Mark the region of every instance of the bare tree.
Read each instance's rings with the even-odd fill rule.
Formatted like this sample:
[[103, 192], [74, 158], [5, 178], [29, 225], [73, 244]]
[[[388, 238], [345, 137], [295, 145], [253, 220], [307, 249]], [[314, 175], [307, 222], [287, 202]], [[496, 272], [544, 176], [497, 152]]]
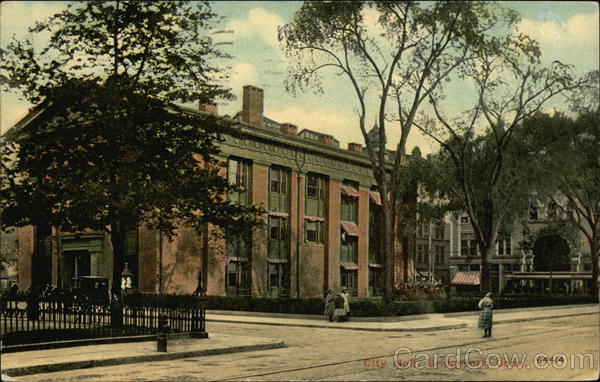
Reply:
[[446, 190], [445, 196], [455, 200], [469, 217], [481, 255], [481, 292], [491, 289], [490, 273], [492, 257], [499, 232], [503, 225], [510, 225], [515, 215], [525, 210], [529, 192], [528, 185], [536, 173], [533, 168], [540, 163], [530, 160], [548, 144], [540, 141], [528, 146], [515, 145], [523, 120], [537, 113], [548, 100], [579, 85], [570, 72], [572, 68], [555, 60], [548, 68], [539, 63], [540, 52], [537, 43], [526, 36], [517, 36], [491, 51], [482, 50], [479, 58], [471, 63], [467, 73], [472, 80], [477, 94], [475, 105], [461, 116], [452, 119], [442, 109], [440, 98], [432, 94], [429, 100], [435, 118], [423, 117], [413, 123], [442, 147], [437, 166], [438, 187]]
[[[322, 92], [320, 73], [333, 73], [346, 79], [356, 96], [358, 125], [365, 141], [373, 172], [381, 197], [382, 207], [381, 248], [385, 263], [386, 295], [392, 294], [394, 282], [408, 281], [409, 277], [402, 263], [407, 261], [408, 253], [402, 254], [399, 244], [402, 192], [396, 183], [388, 180], [398, 178], [404, 155], [406, 143], [419, 108], [445, 80], [464, 63], [477, 56], [478, 51], [498, 40], [499, 28], [494, 36], [491, 31], [499, 26], [509, 27], [518, 21], [518, 14], [506, 8], [482, 2], [438, 2], [422, 5], [411, 1], [358, 2], [305, 2], [292, 21], [279, 29], [279, 38], [289, 60], [288, 90], [293, 93], [307, 88]], [[393, 152], [387, 152], [389, 129], [399, 129], [400, 137]], [[370, 138], [365, 121], [368, 113], [376, 117], [379, 132]]]

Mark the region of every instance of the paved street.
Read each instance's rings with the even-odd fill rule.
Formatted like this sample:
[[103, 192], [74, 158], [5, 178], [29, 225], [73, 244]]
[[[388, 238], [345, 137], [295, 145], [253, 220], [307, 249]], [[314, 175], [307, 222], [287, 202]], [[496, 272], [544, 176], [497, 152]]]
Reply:
[[[65, 380], [113, 381], [164, 380], [280, 380], [301, 379], [324, 380], [393, 380], [397, 379], [420, 380], [587, 380], [598, 377], [598, 315], [579, 316], [495, 325], [492, 339], [481, 338], [481, 332], [471, 324], [469, 328], [430, 332], [394, 333], [333, 329], [223, 323], [211, 322], [206, 325], [209, 332], [256, 336], [280, 339], [286, 342], [286, 348], [179, 360], [95, 368], [26, 376], [16, 379], [26, 381]], [[394, 354], [400, 347], [404, 348], [395, 359]], [[466, 367], [465, 359], [471, 367]]]

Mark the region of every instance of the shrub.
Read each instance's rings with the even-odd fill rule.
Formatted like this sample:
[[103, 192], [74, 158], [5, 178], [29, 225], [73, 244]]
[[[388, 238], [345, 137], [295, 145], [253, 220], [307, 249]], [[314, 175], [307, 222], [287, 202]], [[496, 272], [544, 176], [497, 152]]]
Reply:
[[[322, 315], [324, 310], [324, 299], [264, 298], [209, 296], [200, 297], [188, 295], [137, 293], [125, 297], [125, 303], [130, 306], [167, 307], [171, 308], [194, 307], [204, 307], [211, 310], [229, 310], [274, 313], [303, 314]], [[438, 298], [407, 300], [401, 299], [386, 304], [376, 300], [362, 299], [351, 301], [350, 306], [352, 315], [358, 317], [398, 316], [434, 313], [445, 313], [467, 311], [478, 311], [479, 296], [454, 296], [447, 299]], [[594, 303], [599, 301], [592, 296], [572, 295], [510, 295], [510, 296], [494, 296], [494, 308], [509, 308]]]

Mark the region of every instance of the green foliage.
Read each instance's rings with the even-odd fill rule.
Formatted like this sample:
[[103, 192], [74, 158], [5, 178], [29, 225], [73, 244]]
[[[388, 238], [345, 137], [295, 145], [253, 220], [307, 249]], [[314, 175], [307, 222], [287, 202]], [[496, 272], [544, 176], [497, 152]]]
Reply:
[[[538, 175], [531, 184], [538, 194], [556, 206], [559, 220], [551, 223], [555, 226], [568, 225], [570, 229], [562, 229], [571, 243], [580, 241], [572, 227], [576, 227], [586, 238], [591, 249], [592, 279], [598, 279], [598, 257], [600, 253], [600, 185], [600, 130], [598, 102], [598, 72], [591, 72], [586, 77], [587, 81], [575, 95], [575, 99], [580, 103], [576, 109], [580, 114], [574, 119], [558, 113], [551, 115], [539, 113], [524, 121], [523, 124], [526, 129], [525, 139], [536, 142], [543, 142], [543, 149], [536, 154], [537, 162], [542, 163]], [[593, 283], [594, 293], [598, 284]], [[589, 97], [583, 100], [584, 94]]]
[[113, 252], [113, 293], [118, 294], [126, 247], [126, 233], [143, 223], [172, 237], [177, 225], [189, 225], [200, 231], [206, 222], [211, 222], [232, 233], [246, 232], [262, 222], [259, 208], [242, 206], [224, 199], [231, 187], [219, 173], [222, 166], [214, 157], [221, 132], [236, 133], [228, 125], [218, 119], [178, 107], [175, 103], [192, 102], [210, 103], [219, 98], [233, 98], [228, 90], [219, 85], [226, 72], [213, 62], [228, 57], [215, 48], [208, 32], [216, 17], [207, 2], [117, 2], [78, 3], [31, 29], [32, 34], [50, 33], [50, 42], [41, 52], [35, 51], [30, 41], [13, 41], [1, 52], [0, 79], [3, 85], [18, 91], [28, 100], [37, 105], [30, 119], [16, 128], [8, 145], [2, 148], [4, 161], [1, 189], [3, 225], [60, 225], [64, 231], [75, 231], [87, 228], [109, 231]]
[[[215, 296], [199, 297], [188, 295], [181, 295], [133, 294], [125, 298], [126, 305], [133, 306], [168, 307], [174, 308], [203, 306], [210, 310], [223, 310], [296, 314], [322, 315], [324, 311], [324, 299], [283, 299], [228, 297]], [[376, 317], [395, 316], [472, 311], [478, 311], [479, 295], [470, 297], [453, 297], [449, 299], [426, 299], [393, 301], [389, 303], [382, 303], [375, 300], [363, 299], [350, 301], [351, 315], [357, 317]], [[525, 295], [494, 297], [495, 308], [515, 308], [520, 307], [591, 303], [597, 301], [593, 297], [573, 295], [541, 295], [537, 296]]]
[[256, 214], [261, 210], [228, 202], [224, 198], [230, 188], [226, 180], [218, 176], [221, 164], [213, 159], [222, 133], [234, 133], [231, 128], [219, 119], [179, 108], [173, 102], [211, 102], [218, 97], [231, 98], [229, 91], [218, 85], [218, 76], [224, 73], [210, 61], [226, 56], [215, 49], [206, 30], [216, 18], [207, 3], [169, 2], [90, 2], [69, 8], [31, 29], [33, 33], [51, 33], [50, 44], [41, 52], [35, 52], [28, 42], [13, 41], [3, 53], [2, 76], [5, 84], [19, 91], [32, 102], [39, 103], [35, 112], [41, 112], [32, 121], [17, 127], [8, 146], [3, 147], [4, 157], [16, 160], [3, 162], [5, 173], [2, 186], [3, 225], [61, 224], [66, 231], [87, 228], [125, 232], [142, 222], [172, 235], [176, 223], [190, 224], [198, 228], [208, 221], [235, 232], [243, 231], [257, 223]]

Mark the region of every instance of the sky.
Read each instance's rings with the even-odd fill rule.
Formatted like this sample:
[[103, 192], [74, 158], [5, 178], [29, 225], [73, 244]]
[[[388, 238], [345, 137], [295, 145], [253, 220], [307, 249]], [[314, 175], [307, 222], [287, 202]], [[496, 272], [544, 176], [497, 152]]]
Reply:
[[[233, 115], [241, 109], [242, 87], [250, 84], [264, 89], [264, 114], [273, 120], [294, 123], [301, 129], [306, 128], [334, 135], [344, 148], [349, 142], [363, 142], [356, 118], [357, 98], [341, 77], [330, 76], [324, 83], [324, 93], [320, 96], [308, 91], [294, 97], [285, 91], [286, 59], [277, 41], [277, 27], [290, 21], [302, 2], [288, 1], [219, 1], [211, 3], [213, 10], [225, 19], [218, 28], [234, 32], [218, 36], [233, 44], [222, 47], [235, 58], [229, 64], [233, 68], [229, 83], [237, 100], [218, 103], [219, 113]], [[523, 18], [517, 28], [540, 42], [544, 62], [558, 61], [576, 66], [576, 70], [581, 73], [599, 68], [599, 8], [597, 2], [561, 1], [512, 1], [501, 3], [518, 11]], [[0, 4], [0, 46], [4, 46], [13, 36], [21, 40], [26, 34], [27, 28], [64, 9], [67, 2], [6, 1]], [[26, 115], [31, 105], [14, 94], [2, 92], [0, 127], [3, 133]], [[413, 130], [407, 146], [408, 153], [417, 144], [425, 154], [431, 150], [431, 142]], [[450, 88], [448, 98], [460, 103], [460, 87]], [[544, 106], [546, 110], [562, 107], [564, 100], [558, 99]], [[398, 142], [399, 130], [390, 131], [390, 142]], [[374, 123], [374, 117], [370, 118], [369, 126]]]

